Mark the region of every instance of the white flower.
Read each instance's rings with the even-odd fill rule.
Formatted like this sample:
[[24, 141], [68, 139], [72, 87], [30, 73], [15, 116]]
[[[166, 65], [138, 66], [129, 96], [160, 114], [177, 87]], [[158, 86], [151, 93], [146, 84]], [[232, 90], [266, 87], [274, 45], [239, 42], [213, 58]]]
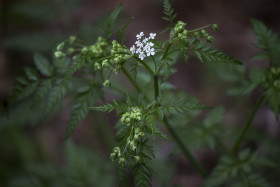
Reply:
[[150, 33], [150, 35], [149, 39], [154, 39], [156, 35], [156, 33]]
[[145, 40], [144, 38], [142, 42], [145, 43], [149, 40], [149, 38], [145, 38]]
[[134, 45], [131, 47], [130, 48], [130, 52], [131, 50], [132, 54], [135, 54], [136, 53], [136, 49]]
[[138, 40], [135, 42], [135, 43], [137, 47], [143, 47], [143, 43]]
[[141, 48], [137, 48], [136, 50], [136, 54], [140, 53], [141, 51], [142, 53], [142, 49]]
[[146, 44], [146, 45], [150, 47], [154, 46], [154, 43], [150, 42]]
[[147, 48], [146, 52], [147, 54], [147, 56], [153, 55], [152, 56], [155, 54], [154, 49], [155, 48]]
[[138, 40], [141, 39], [142, 36], [144, 36], [144, 34], [145, 33], [141, 32], [140, 33], [136, 35], [136, 36]]
[[145, 52], [140, 52], [139, 54], [139, 58], [142, 60], [147, 56], [143, 53]]

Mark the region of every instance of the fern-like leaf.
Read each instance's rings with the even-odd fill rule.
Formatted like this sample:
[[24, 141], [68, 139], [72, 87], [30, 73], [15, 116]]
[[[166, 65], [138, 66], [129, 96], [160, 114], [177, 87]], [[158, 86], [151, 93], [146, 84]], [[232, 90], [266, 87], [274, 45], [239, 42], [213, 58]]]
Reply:
[[118, 30], [117, 36], [120, 41], [122, 44], [123, 46], [124, 44], [124, 40], [125, 42], [124, 35], [124, 34], [127, 28], [130, 23], [134, 18], [135, 17], [131, 17], [126, 23], [123, 28], [119, 31]]
[[135, 164], [133, 168], [133, 173], [135, 184], [136, 187], [143, 187], [152, 186], [152, 182], [151, 184], [153, 171], [152, 166], [151, 160], [154, 158], [153, 147], [147, 144], [148, 139], [147, 141], [147, 139], [142, 142], [139, 143], [139, 147], [141, 151], [139, 152], [140, 160], [141, 158], [140, 162]]
[[42, 75], [47, 76], [48, 76], [48, 77], [52, 75], [54, 71], [53, 67], [51, 66], [49, 61], [48, 60], [48, 59], [43, 56], [39, 54], [35, 54], [34, 57], [34, 62], [36, 66], [37, 70], [38, 69]]
[[46, 117], [50, 115], [56, 107], [59, 104], [66, 93], [67, 86], [67, 82], [63, 81], [62, 84], [60, 79], [56, 84], [55, 87], [53, 87], [50, 93], [47, 105], [45, 115], [44, 113], [44, 117]]
[[33, 106], [39, 103], [48, 93], [51, 88], [52, 84], [52, 80], [50, 79], [45, 79], [47, 80], [43, 80], [38, 88], [38, 89], [35, 95], [34, 94], [34, 98], [32, 106]]
[[201, 43], [196, 44], [192, 49], [192, 50], [197, 58], [203, 63], [207, 63], [205, 62], [212, 63], [227, 63], [231, 64], [242, 65], [242, 63], [241, 62], [226, 55], [220, 51], [209, 46], [201, 42]]
[[103, 33], [106, 35], [106, 39], [109, 40], [109, 39], [112, 35], [115, 29], [114, 29], [116, 22], [121, 10], [123, 5], [121, 3], [110, 15], [106, 21], [104, 27], [102, 29]]
[[168, 31], [166, 30], [171, 30], [171, 29], [174, 25], [173, 21], [176, 17], [177, 16], [176, 12], [174, 15], [174, 10], [171, 6], [171, 5], [168, 0], [164, 0], [163, 6], [164, 10], [163, 11], [166, 16], [162, 17], [162, 19], [170, 22], [170, 24], [167, 28], [162, 31], [163, 32]]
[[78, 123], [82, 121], [85, 117], [89, 111], [89, 109], [88, 107], [93, 104], [94, 101], [93, 92], [94, 94], [93, 89], [91, 89], [86, 92], [81, 93], [77, 95], [73, 102], [70, 120], [69, 119], [68, 126], [68, 127], [66, 135], [66, 140], [71, 135], [74, 129], [78, 124]]

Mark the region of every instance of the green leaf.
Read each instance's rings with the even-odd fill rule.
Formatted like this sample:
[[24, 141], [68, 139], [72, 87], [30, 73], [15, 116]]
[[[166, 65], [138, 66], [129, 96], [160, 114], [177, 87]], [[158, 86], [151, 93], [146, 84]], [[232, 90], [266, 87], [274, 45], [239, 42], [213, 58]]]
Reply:
[[200, 110], [211, 109], [211, 107], [205, 106], [200, 104], [196, 102], [191, 102], [189, 103], [183, 100], [177, 99], [170, 99], [167, 104], [163, 104], [163, 105], [159, 107], [163, 112], [168, 113], [176, 114], [181, 113], [187, 111]]
[[169, 30], [170, 29], [173, 27], [173, 21], [176, 17], [177, 16], [176, 12], [175, 14], [173, 14], [174, 10], [171, 6], [171, 5], [168, 0], [164, 0], [163, 6], [164, 10], [163, 9], [164, 14], [168, 17], [162, 17], [162, 19], [170, 22]]
[[85, 117], [88, 114], [89, 110], [89, 106], [93, 104], [94, 100], [93, 94], [94, 94], [93, 88], [85, 92], [81, 93], [76, 95], [76, 96], [73, 102], [72, 107], [71, 115], [70, 119], [68, 123], [68, 127], [66, 137], [66, 139], [69, 138], [75, 128]]
[[48, 77], [53, 75], [54, 70], [47, 58], [46, 58], [43, 56], [39, 54], [34, 54], [34, 62], [36, 66], [36, 67], [40, 72], [42, 75], [47, 76], [48, 76]]
[[26, 77], [29, 79], [27, 80], [33, 81], [37, 81], [38, 79], [38, 75], [36, 71], [34, 69], [26, 67], [25, 69], [24, 67], [24, 71], [26, 75]]
[[67, 82], [59, 80], [56, 83], [55, 87], [53, 87], [50, 93], [48, 101], [46, 108], [46, 113], [45, 111], [44, 117], [46, 117], [50, 115], [54, 110], [58, 104], [62, 101], [63, 98], [66, 93], [67, 87]]
[[203, 63], [227, 63], [231, 64], [242, 65], [242, 63], [241, 62], [226, 55], [220, 51], [209, 46], [203, 43], [199, 43], [195, 45], [193, 46], [195, 47], [191, 48], [197, 58]]
[[112, 35], [115, 29], [114, 28], [118, 17], [121, 11], [123, 5], [121, 4], [113, 11], [105, 22], [105, 24], [103, 28], [102, 29], [103, 33], [106, 35], [106, 39], [109, 40], [109, 39]]
[[117, 33], [117, 37], [118, 37], [122, 44], [123, 46], [124, 44], [124, 40], [125, 42], [124, 35], [124, 34], [127, 28], [130, 23], [134, 18], [135, 17], [131, 17], [126, 23], [122, 29]]
[[74, 73], [85, 65], [86, 61], [85, 57], [80, 55], [81, 56], [77, 56], [74, 60], [73, 63], [69, 69], [68, 70], [66, 74], [65, 79], [66, 79], [70, 78], [73, 74]]
[[33, 102], [32, 106], [34, 106], [34, 105], [39, 103], [48, 93], [51, 88], [52, 84], [52, 80], [50, 79], [45, 79], [47, 80], [43, 80], [38, 88], [38, 89], [35, 95], [34, 96]]

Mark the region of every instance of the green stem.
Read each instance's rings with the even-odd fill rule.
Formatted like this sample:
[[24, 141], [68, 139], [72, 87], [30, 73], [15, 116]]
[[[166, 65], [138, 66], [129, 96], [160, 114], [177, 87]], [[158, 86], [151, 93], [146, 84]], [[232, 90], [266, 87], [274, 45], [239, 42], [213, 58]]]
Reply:
[[190, 151], [184, 144], [180, 138], [172, 127], [169, 123], [165, 116], [163, 120], [169, 132], [175, 141], [182, 151], [183, 153], [191, 164], [200, 174], [203, 178], [206, 178], [207, 176], [207, 174], [205, 170], [202, 166], [195, 158]]
[[142, 60], [136, 56], [134, 56], [135, 59], [142, 64], [151, 75], [154, 75], [154, 73], [152, 69]]
[[190, 33], [195, 32], [208, 27], [212, 26], [214, 24], [208, 24], [208, 25], [201, 27], [187, 32]]
[[133, 79], [125, 68], [126, 67], [121, 66], [123, 67], [121, 68], [124, 73], [131, 83], [135, 88], [139, 94], [140, 93], [142, 92], [140, 88], [135, 82], [134, 80], [133, 82]]
[[246, 134], [252, 123], [252, 121], [258, 109], [263, 102], [264, 100], [264, 96], [261, 96], [261, 97], [258, 101], [250, 115], [246, 123], [243, 127], [238, 137], [235, 142], [233, 147], [232, 148], [230, 152], [230, 155], [234, 156], [237, 152], [241, 143], [243, 140]]
[[158, 80], [158, 76], [156, 75], [154, 75], [154, 93], [155, 99], [156, 101], [159, 96], [159, 89]]
[[172, 45], [172, 43], [169, 43], [167, 46], [161, 59], [167, 58], [166, 57], [167, 55], [169, 50]]

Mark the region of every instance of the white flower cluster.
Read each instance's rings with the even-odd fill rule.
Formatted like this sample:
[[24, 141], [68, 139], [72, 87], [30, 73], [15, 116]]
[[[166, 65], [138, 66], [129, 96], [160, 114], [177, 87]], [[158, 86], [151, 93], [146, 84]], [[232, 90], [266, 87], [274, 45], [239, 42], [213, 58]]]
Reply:
[[[155, 55], [155, 49], [151, 47], [155, 46], [154, 45], [154, 43], [149, 40], [154, 39], [155, 39], [156, 33], [151, 33], [149, 34], [149, 38], [145, 37], [143, 32], [140, 32], [140, 33], [136, 35], [137, 40], [134, 45], [130, 48], [130, 50], [132, 53], [133, 54], [138, 54], [139, 57], [142, 61], [146, 56], [150, 56]], [[142, 42], [141, 40], [142, 38]], [[136, 48], [135, 46], [136, 44]]]

